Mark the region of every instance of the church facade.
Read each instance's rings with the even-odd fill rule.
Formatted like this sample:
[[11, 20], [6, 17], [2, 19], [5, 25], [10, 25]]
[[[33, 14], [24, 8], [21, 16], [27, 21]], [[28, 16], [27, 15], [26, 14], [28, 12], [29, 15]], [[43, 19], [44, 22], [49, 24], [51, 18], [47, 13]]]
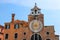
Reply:
[[33, 9], [32, 7], [30, 14], [28, 16], [28, 22], [20, 20], [14, 20], [15, 14], [12, 14], [12, 18], [11, 22], [6, 22], [4, 28], [4, 40], [59, 40], [59, 35], [55, 35], [54, 25], [53, 27], [53, 25], [49, 26], [44, 26], [44, 16], [41, 12], [41, 9], [39, 8], [35, 5]]

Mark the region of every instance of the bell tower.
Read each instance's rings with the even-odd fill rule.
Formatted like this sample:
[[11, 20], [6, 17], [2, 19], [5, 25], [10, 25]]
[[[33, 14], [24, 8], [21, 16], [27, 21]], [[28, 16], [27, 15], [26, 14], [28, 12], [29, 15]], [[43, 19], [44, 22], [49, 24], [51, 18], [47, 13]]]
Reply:
[[35, 5], [31, 10], [31, 12], [28, 16], [28, 21], [29, 23], [34, 20], [38, 20], [42, 22], [43, 26], [44, 24], [44, 16], [41, 12], [41, 9], [37, 7], [37, 6], [36, 2]]

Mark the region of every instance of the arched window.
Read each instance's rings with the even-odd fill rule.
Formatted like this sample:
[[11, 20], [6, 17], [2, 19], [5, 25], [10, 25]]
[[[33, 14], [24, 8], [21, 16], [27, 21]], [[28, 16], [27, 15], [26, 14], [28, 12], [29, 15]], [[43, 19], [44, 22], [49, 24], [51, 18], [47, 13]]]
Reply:
[[5, 39], [8, 39], [8, 34], [5, 34]]
[[5, 29], [10, 29], [10, 25], [5, 25]]
[[33, 12], [32, 13], [33, 15]]
[[14, 29], [18, 29], [19, 28], [19, 24], [15, 24], [14, 27]]
[[18, 34], [16, 32], [14, 38], [17, 38], [18, 36]]
[[37, 34], [33, 34], [35, 35], [32, 35], [31, 40], [42, 40], [41, 36]]
[[1, 37], [0, 39], [1, 40]]
[[37, 10], [35, 10], [35, 15], [37, 12]]

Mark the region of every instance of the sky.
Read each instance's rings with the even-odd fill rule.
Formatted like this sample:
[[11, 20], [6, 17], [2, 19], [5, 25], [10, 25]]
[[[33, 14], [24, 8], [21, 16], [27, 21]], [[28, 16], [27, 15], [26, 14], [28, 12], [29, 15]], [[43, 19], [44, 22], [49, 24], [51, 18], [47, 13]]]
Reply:
[[41, 10], [42, 14], [44, 14], [44, 25], [50, 26], [48, 25], [54, 25], [55, 30], [55, 34], [56, 34], [60, 35], [60, 0], [24, 0], [26, 1], [22, 0], [0, 0], [0, 25], [4, 25], [5, 22], [10, 22], [11, 20], [11, 14], [14, 13], [15, 13], [15, 20], [20, 19], [18, 20], [23, 20], [28, 21], [28, 15], [29, 15], [31, 11], [30, 8], [31, 10], [34, 6], [36, 2], [37, 4], [37, 6], [42, 9]]

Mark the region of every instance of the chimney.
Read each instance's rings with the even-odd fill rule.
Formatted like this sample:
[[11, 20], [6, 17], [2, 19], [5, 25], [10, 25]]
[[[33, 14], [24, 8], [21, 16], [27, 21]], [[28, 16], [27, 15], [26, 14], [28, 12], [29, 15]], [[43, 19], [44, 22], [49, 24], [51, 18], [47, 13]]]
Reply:
[[12, 14], [12, 23], [14, 23], [14, 18], [15, 14]]

